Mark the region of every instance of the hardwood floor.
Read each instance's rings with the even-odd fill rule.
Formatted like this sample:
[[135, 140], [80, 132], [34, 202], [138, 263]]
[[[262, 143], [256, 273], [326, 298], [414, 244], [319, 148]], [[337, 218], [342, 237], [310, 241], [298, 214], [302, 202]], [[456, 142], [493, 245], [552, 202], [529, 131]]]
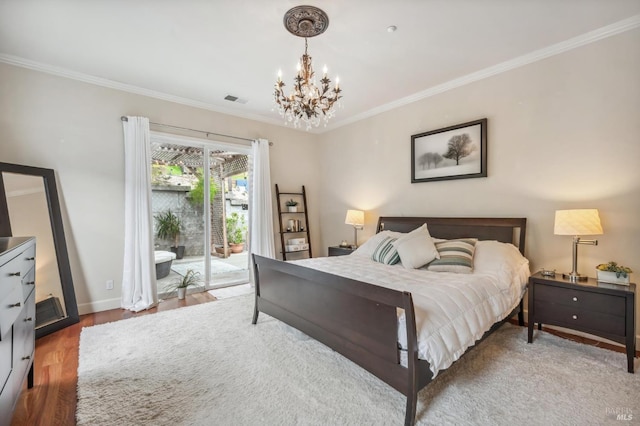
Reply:
[[79, 323], [37, 340], [34, 361], [34, 387], [27, 390], [26, 381], [16, 407], [11, 426], [34, 426], [75, 425], [77, 375], [80, 333], [82, 328], [137, 316], [146, 315], [192, 305], [210, 302], [216, 299], [207, 292], [188, 294], [184, 301], [174, 298], [163, 301], [155, 308], [137, 313], [119, 309], [81, 316]]
[[[175, 298], [164, 301], [156, 308], [137, 313], [119, 309], [81, 316], [80, 323], [37, 340], [34, 364], [34, 387], [28, 390], [25, 383], [13, 417], [12, 426], [40, 426], [75, 425], [77, 375], [80, 332], [82, 328], [90, 326], [182, 307], [210, 302], [217, 299], [206, 292], [187, 295], [186, 300], [180, 301]], [[545, 328], [545, 331], [576, 341], [624, 353], [624, 348], [586, 338], [570, 335]], [[621, 369], [625, 366], [621, 357]], [[640, 350], [636, 355], [640, 356]]]

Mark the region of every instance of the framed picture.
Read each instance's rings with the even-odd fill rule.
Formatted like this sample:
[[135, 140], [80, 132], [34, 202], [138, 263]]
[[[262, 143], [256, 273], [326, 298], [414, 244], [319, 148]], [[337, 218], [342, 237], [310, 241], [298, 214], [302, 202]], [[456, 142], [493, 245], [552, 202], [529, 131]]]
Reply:
[[459, 179], [487, 177], [487, 118], [479, 120], [417, 134], [411, 136], [411, 183]]

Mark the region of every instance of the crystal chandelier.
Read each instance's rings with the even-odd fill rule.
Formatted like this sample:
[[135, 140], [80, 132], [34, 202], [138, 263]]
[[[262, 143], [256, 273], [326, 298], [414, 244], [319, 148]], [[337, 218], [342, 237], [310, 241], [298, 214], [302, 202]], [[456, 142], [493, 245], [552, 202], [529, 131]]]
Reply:
[[305, 39], [305, 50], [297, 67], [298, 71], [294, 81], [293, 91], [289, 96], [285, 95], [281, 72], [278, 73], [278, 79], [275, 85], [274, 98], [276, 108], [286, 123], [292, 123], [296, 128], [301, 126], [301, 122], [305, 122], [307, 131], [313, 126], [318, 127], [321, 121], [326, 125], [335, 113], [334, 106], [340, 106], [341, 91], [337, 77], [335, 87], [331, 88], [331, 81], [327, 76], [327, 67], [324, 67], [323, 74], [319, 88], [316, 84], [315, 74], [312, 65], [312, 58], [308, 54], [308, 45], [307, 38], [316, 36], [324, 32], [328, 25], [328, 16], [321, 10], [312, 6], [299, 6], [291, 9], [284, 15], [284, 24], [288, 31], [295, 35]]

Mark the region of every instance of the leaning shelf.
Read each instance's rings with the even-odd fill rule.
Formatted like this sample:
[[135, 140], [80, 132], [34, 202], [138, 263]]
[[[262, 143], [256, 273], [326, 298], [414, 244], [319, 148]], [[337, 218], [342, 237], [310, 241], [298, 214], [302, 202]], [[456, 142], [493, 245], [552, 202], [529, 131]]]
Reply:
[[[306, 191], [303, 184], [301, 192], [281, 192], [277, 183], [276, 186], [276, 201], [278, 212], [278, 219], [280, 230], [281, 252], [283, 260], [287, 261], [287, 255], [296, 254], [297, 257], [302, 253], [308, 254], [308, 257], [312, 257], [310, 234], [308, 216], [308, 212], [306, 195]], [[308, 244], [308, 248], [297, 250], [286, 251], [286, 247], [285, 236], [294, 236], [292, 234], [305, 235], [305, 244]], [[298, 211], [292, 212], [283, 210], [283, 203], [287, 203], [285, 197], [290, 197], [293, 199], [300, 200], [302, 205], [302, 211]], [[299, 224], [300, 230], [292, 230], [291, 227], [286, 226], [285, 223], [289, 223], [290, 220], [293, 220], [295, 224]]]

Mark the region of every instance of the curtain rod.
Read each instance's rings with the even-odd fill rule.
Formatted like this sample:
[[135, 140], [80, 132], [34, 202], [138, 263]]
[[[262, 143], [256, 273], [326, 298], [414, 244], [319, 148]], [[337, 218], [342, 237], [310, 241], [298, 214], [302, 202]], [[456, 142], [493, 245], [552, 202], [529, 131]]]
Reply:
[[[159, 123], [151, 122], [150, 120], [149, 124], [158, 126], [171, 128], [190, 131], [199, 133], [203, 133], [207, 135], [213, 135], [247, 141], [251, 142], [255, 139], [251, 139], [229, 135], [206, 131], [177, 126]], [[125, 116], [121, 116], [121, 121], [128, 122], [128, 117]], [[269, 142], [269, 146], [273, 146], [273, 142]]]

